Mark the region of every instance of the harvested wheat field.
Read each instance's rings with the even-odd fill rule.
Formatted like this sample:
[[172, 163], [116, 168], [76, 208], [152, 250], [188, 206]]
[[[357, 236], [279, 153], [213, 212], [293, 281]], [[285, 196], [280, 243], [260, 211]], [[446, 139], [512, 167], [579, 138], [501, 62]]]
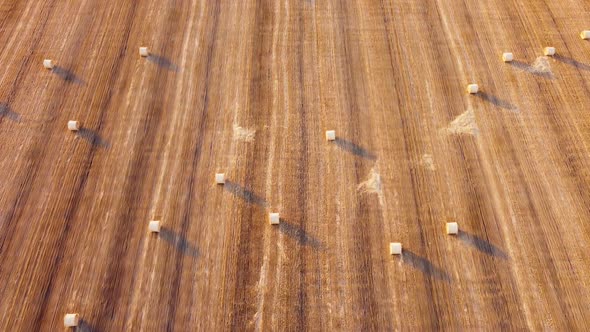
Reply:
[[[196, 0], [134, 1], [0, 0], [0, 316], [0, 331], [234, 331], [508, 330], [584, 331], [590, 320], [590, 42], [580, 32], [590, 29], [590, 3], [586, 0], [488, 0], [484, 1], [356, 0]], [[78, 327], [64, 328], [64, 314], [78, 313]], [[457, 222], [459, 234], [446, 234], [447, 222]], [[389, 254], [393, 241], [403, 244], [401, 255]], [[270, 224], [269, 213], [280, 213], [279, 225]], [[467, 84], [478, 84], [479, 92], [468, 94]], [[513, 62], [503, 62], [504, 52], [513, 52]], [[326, 140], [326, 130], [335, 130], [335, 140]], [[556, 55], [545, 55], [544, 47], [555, 47]], [[223, 173], [225, 184], [216, 184], [216, 173]], [[149, 56], [140, 56], [139, 47], [148, 47]]]

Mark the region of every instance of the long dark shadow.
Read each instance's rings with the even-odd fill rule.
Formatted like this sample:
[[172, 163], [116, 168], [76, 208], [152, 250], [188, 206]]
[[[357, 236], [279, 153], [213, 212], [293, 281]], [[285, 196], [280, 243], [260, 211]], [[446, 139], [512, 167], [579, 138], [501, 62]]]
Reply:
[[452, 282], [451, 276], [445, 271], [439, 268], [432, 263], [427, 259], [416, 254], [410, 250], [404, 249], [402, 252], [402, 259], [403, 263], [410, 265], [430, 277], [447, 282]]
[[496, 106], [504, 109], [513, 111], [517, 109], [514, 105], [507, 101], [493, 95], [489, 94], [485, 92], [479, 92], [476, 96]]
[[81, 129], [77, 131], [76, 135], [81, 138], [87, 141], [94, 146], [107, 149], [110, 148], [110, 143], [104, 139], [100, 137], [100, 135], [96, 132], [90, 129], [86, 128], [79, 128]]
[[499, 258], [505, 260], [509, 259], [509, 256], [502, 250], [498, 247], [492, 244], [488, 241], [482, 238], [464, 231], [460, 230], [457, 236], [461, 241], [465, 243], [488, 255]]
[[163, 227], [160, 230], [159, 235], [162, 239], [174, 246], [177, 250], [181, 251], [183, 254], [194, 258], [198, 258], [200, 256], [200, 252], [198, 248], [194, 245], [189, 242], [185, 237], [167, 228]]
[[590, 65], [580, 62], [574, 59], [557, 54], [553, 56], [555, 57], [554, 58], [559, 61], [572, 66], [578, 69], [586, 71], [590, 71]]
[[515, 68], [516, 68], [539, 77], [552, 80], [554, 79], [554, 77], [553, 73], [540, 71], [536, 69], [532, 66], [526, 63], [516, 60], [511, 61], [513, 62], [508, 62], [508, 64]]
[[59, 66], [55, 66], [52, 70], [52, 72], [68, 83], [71, 83], [79, 85], [84, 85], [86, 84], [84, 80], [83, 80], [70, 70]]
[[10, 107], [7, 103], [0, 103], [0, 118], [5, 118], [15, 122], [20, 123], [21, 119], [21, 115], [17, 113], [12, 111]]
[[147, 58], [147, 60], [159, 66], [160, 67], [170, 71], [177, 72], [178, 70], [178, 66], [172, 62], [172, 61], [165, 57], [160, 55], [150, 54]]
[[352, 142], [342, 138], [337, 137], [334, 142], [338, 147], [355, 155], [363, 158], [371, 160], [375, 160], [376, 156], [372, 153], [366, 149]]
[[81, 332], [94, 332], [95, 330], [95, 328], [88, 322], [82, 319], [78, 322], [78, 325], [76, 329], [76, 331]]
[[223, 184], [224, 189], [235, 195], [239, 197], [245, 201], [250, 204], [254, 204], [266, 208], [267, 204], [265, 199], [257, 195], [252, 191], [244, 187], [237, 183], [229, 181], [226, 181], [224, 185]]
[[282, 218], [280, 218], [279, 231], [284, 234], [295, 240], [299, 244], [304, 246], [308, 246], [314, 249], [319, 250], [323, 250], [324, 246], [322, 242], [307, 232], [298, 225], [289, 222]]

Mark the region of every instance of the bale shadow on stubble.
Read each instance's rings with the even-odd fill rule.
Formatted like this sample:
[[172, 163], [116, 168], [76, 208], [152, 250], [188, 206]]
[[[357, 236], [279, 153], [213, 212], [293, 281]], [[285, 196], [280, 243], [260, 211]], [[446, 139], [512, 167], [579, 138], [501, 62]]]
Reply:
[[9, 104], [5, 103], [0, 103], [0, 118], [5, 118], [14, 122], [19, 123], [21, 122], [21, 115], [11, 110], [11, 108]]
[[96, 330], [89, 322], [83, 319], [81, 319], [78, 323], [78, 325], [75, 331], [80, 332], [95, 332]]
[[590, 65], [583, 63], [569, 57], [562, 56], [562, 55], [557, 54], [553, 56], [554, 58], [555, 59], [559, 61], [572, 66], [580, 70], [589, 71], [590, 71]]
[[160, 230], [159, 235], [162, 239], [170, 244], [180, 251], [185, 255], [193, 258], [197, 258], [200, 256], [200, 252], [198, 248], [194, 245], [189, 242], [183, 235], [179, 234], [168, 228], [162, 227]]
[[341, 138], [337, 137], [334, 142], [338, 147], [355, 155], [363, 158], [371, 160], [375, 160], [377, 158], [376, 157], [373, 153], [366, 149], [348, 140]]
[[516, 110], [516, 107], [512, 104], [511, 103], [496, 96], [489, 94], [485, 92], [479, 92], [476, 96], [498, 107], [508, 110], [512, 111]]
[[172, 62], [172, 61], [167, 58], [163, 56], [154, 54], [150, 54], [147, 58], [147, 60], [159, 66], [160, 67], [170, 71], [177, 72], [178, 72], [178, 66]]
[[450, 283], [452, 280], [451, 276], [445, 271], [431, 263], [428, 259], [420, 256], [410, 250], [404, 249], [402, 252], [402, 262], [409, 265], [418, 270], [419, 270], [426, 275], [432, 278]]
[[72, 83], [78, 85], [85, 85], [86, 83], [72, 71], [63, 67], [57, 66], [55, 66], [52, 70], [53, 73], [65, 81], [69, 83]]
[[299, 244], [303, 246], [308, 246], [314, 249], [319, 250], [323, 250], [324, 246], [322, 242], [307, 232], [302, 228], [298, 225], [291, 223], [284, 219], [280, 217], [280, 222], [278, 226], [280, 232], [295, 240]]
[[101, 137], [97, 132], [87, 128], [80, 128], [76, 133], [77, 136], [85, 140], [94, 146], [107, 149], [110, 148], [110, 143]]
[[473, 234], [460, 230], [457, 236], [462, 242], [475, 248], [481, 252], [485, 253], [485, 254], [505, 260], [509, 259], [509, 256], [502, 250], [498, 247], [492, 244], [488, 241], [484, 239]]
[[235, 195], [239, 197], [245, 201], [250, 204], [254, 204], [263, 207], [267, 206], [266, 200], [256, 194], [252, 191], [248, 189], [237, 183], [229, 181], [226, 181], [224, 185], [223, 184], [224, 189]]
[[548, 71], [540, 71], [533, 66], [529, 64], [517, 60], [513, 60], [513, 61], [507, 63], [510, 65], [515, 68], [519, 69], [523, 71], [539, 77], [551, 80], [555, 79], [554, 78], [554, 76], [552, 72]]

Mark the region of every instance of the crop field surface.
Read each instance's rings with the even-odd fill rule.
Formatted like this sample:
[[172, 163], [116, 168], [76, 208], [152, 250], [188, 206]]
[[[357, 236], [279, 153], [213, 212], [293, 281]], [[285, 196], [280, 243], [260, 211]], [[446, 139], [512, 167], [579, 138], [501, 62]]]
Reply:
[[[590, 40], [580, 39], [580, 31], [590, 30], [590, 1], [586, 0], [175, 0], [0, 0], [0, 331], [65, 331], [64, 314], [79, 313], [78, 331], [349, 331], [508, 330], [587, 331], [590, 323]], [[151, 220], [160, 220], [160, 233], [151, 233], [147, 227]], [[404, 245], [401, 255], [390, 255], [392, 241]], [[447, 222], [459, 223], [457, 235], [447, 235]], [[280, 213], [280, 224], [270, 225], [269, 213]], [[70, 119], [81, 123], [78, 131], [67, 130]], [[467, 84], [479, 84], [478, 94], [468, 94]], [[215, 173], [225, 173], [225, 184], [215, 184]], [[514, 53], [513, 62], [502, 62], [504, 52]], [[544, 47], [555, 47], [556, 55], [545, 56]], [[335, 130], [336, 140], [326, 140], [327, 130]], [[43, 67], [45, 58], [54, 61], [52, 70]], [[139, 56], [139, 47], [149, 48], [148, 57]]]

